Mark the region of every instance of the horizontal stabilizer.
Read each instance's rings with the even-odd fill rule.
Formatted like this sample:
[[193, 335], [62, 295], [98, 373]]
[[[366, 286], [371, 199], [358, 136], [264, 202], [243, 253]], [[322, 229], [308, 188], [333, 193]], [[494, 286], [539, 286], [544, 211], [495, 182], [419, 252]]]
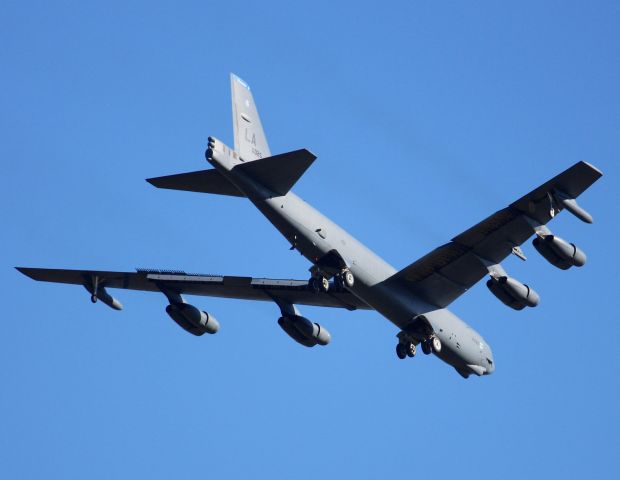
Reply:
[[241, 197], [246, 196], [215, 169], [204, 170], [152, 178], [147, 179], [148, 182], [158, 188], [198, 192]]
[[244, 173], [278, 195], [285, 195], [309, 167], [317, 157], [306, 149], [301, 149], [295, 151], [284, 153], [237, 165], [234, 169]]

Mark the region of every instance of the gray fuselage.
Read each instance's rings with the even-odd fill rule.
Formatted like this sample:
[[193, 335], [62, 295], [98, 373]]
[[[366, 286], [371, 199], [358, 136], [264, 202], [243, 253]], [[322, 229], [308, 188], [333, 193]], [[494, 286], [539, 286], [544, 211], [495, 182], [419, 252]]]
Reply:
[[340, 227], [293, 193], [278, 196], [235, 167], [242, 162], [229, 155], [217, 155], [209, 160], [213, 166], [246, 195], [261, 212], [301, 254], [314, 264], [330, 252], [336, 250], [355, 277], [355, 283], [349, 290], [371, 308], [377, 311], [402, 330], [406, 330], [416, 317], [423, 315], [443, 344], [441, 351], [435, 355], [454, 367], [463, 377], [473, 373], [479, 375], [492, 373], [495, 367], [491, 349], [479, 334], [449, 310], [431, 305], [422, 301], [407, 289], [394, 284], [386, 285], [385, 281], [398, 271]]

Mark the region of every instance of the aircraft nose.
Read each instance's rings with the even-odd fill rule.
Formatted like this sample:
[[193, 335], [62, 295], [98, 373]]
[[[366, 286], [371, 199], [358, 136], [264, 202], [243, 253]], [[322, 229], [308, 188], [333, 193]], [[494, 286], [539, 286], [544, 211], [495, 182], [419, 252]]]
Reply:
[[487, 367], [486, 374], [489, 375], [493, 373], [495, 369], [495, 368], [494, 364], [492, 360], [489, 363], [489, 359], [487, 359]]
[[493, 373], [495, 369], [494, 357], [492, 351], [490, 347], [487, 343], [483, 343], [484, 347], [481, 352], [482, 356], [482, 365], [485, 370], [485, 375], [489, 375]]
[[493, 356], [492, 354], [489, 350], [485, 355], [483, 363], [485, 364], [484, 367], [486, 370], [485, 375], [489, 375], [493, 373], [495, 369], [495, 366]]

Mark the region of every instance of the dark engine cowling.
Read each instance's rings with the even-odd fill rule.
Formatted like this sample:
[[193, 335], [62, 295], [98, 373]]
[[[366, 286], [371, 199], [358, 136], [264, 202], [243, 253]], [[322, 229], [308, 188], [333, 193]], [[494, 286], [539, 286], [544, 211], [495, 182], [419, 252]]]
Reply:
[[513, 278], [505, 276], [497, 278], [492, 278], [487, 281], [487, 286], [492, 293], [504, 304], [516, 310], [521, 310], [527, 306], [532, 307], [538, 305], [540, 298], [538, 294], [533, 289]]
[[552, 235], [546, 235], [544, 238], [537, 237], [533, 240], [533, 244], [537, 251], [550, 263], [560, 269], [566, 270], [572, 266], [582, 267], [586, 262], [586, 256], [584, 252], [573, 244], [566, 241], [559, 237]]
[[292, 338], [297, 342], [308, 347], [313, 347], [318, 344], [321, 345], [327, 345], [331, 340], [331, 335], [326, 329], [317, 323], [314, 323], [304, 317], [296, 315], [291, 315], [278, 318], [278, 323], [283, 330]]
[[200, 310], [190, 304], [182, 303], [177, 304], [171, 304], [166, 307], [166, 313], [182, 328], [193, 335], [200, 336], [205, 333], [214, 334], [219, 330], [219, 322], [211, 315], [206, 312]]

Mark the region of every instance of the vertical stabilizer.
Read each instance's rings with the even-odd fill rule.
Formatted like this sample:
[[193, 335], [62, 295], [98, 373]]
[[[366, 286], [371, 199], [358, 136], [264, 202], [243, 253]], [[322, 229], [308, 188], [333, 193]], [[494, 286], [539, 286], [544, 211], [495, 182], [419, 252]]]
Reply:
[[271, 155], [254, 100], [249, 87], [242, 79], [231, 73], [231, 88], [233, 115], [234, 143], [235, 149], [244, 161], [249, 161], [271, 156]]

